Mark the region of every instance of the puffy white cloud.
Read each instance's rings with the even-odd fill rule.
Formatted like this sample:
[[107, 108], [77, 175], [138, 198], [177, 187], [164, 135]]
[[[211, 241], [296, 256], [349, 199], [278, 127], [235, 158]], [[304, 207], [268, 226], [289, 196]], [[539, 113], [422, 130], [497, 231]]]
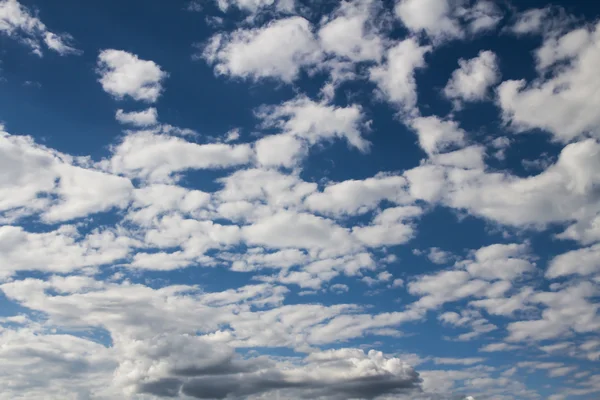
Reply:
[[279, 134], [265, 137], [257, 141], [255, 145], [257, 162], [261, 165], [268, 167], [275, 167], [279, 166], [291, 168], [298, 164], [307, 153], [307, 145], [301, 139], [289, 134]]
[[77, 161], [68, 156], [37, 144], [30, 137], [12, 135], [1, 131], [0, 142], [1, 165], [4, 173], [0, 177], [0, 210], [9, 213], [4, 217], [9, 220], [33, 213], [42, 213], [42, 218], [48, 222], [58, 222], [86, 216], [90, 214], [109, 210], [115, 207], [122, 208], [128, 206], [133, 186], [128, 179], [108, 174], [103, 172], [74, 165]]
[[409, 38], [398, 43], [387, 51], [384, 64], [370, 69], [370, 78], [377, 86], [380, 96], [384, 99], [396, 105], [402, 110], [408, 113], [414, 113], [417, 102], [417, 88], [415, 76], [415, 70], [426, 66], [424, 56], [431, 50], [431, 46], [420, 46], [416, 38]]
[[220, 74], [257, 80], [263, 78], [276, 78], [289, 83], [296, 79], [302, 68], [315, 65], [321, 58], [321, 52], [318, 42], [313, 33], [310, 22], [301, 17], [295, 16], [284, 19], [274, 21], [265, 26], [258, 28], [240, 29], [228, 34], [218, 34], [212, 37], [204, 47], [201, 54], [195, 57], [203, 58], [210, 64], [215, 65], [215, 72]]
[[[349, 145], [363, 152], [369, 151], [370, 143], [362, 137], [362, 132], [368, 130], [369, 123], [366, 119], [362, 108], [358, 105], [352, 105], [345, 107], [341, 107], [313, 101], [306, 97], [300, 96], [276, 106], [262, 106], [257, 112], [257, 117], [261, 119], [263, 128], [276, 128], [289, 135], [305, 140], [311, 145], [324, 141], [330, 141], [334, 139], [345, 139]], [[290, 140], [281, 138], [278, 140]]]
[[357, 226], [352, 229], [353, 235], [368, 246], [375, 247], [397, 245], [405, 243], [412, 239], [415, 234], [412, 222], [415, 218], [421, 215], [423, 211], [418, 207], [412, 206], [398, 207], [388, 208], [377, 214], [370, 225], [361, 226]]
[[121, 109], [117, 110], [115, 117], [117, 121], [123, 124], [128, 124], [133, 125], [139, 127], [145, 127], [155, 125], [157, 124], [158, 114], [156, 108], [152, 107], [142, 111], [126, 112]]
[[385, 200], [398, 204], [406, 204], [410, 203], [412, 199], [407, 192], [407, 182], [402, 176], [386, 175], [379, 175], [372, 178], [368, 178], [364, 180], [350, 180], [337, 183], [332, 183], [326, 186], [322, 192], [313, 193], [305, 199], [306, 206], [311, 210], [322, 214], [340, 217], [346, 215], [356, 215], [365, 213], [377, 207], [379, 203]]
[[156, 134], [150, 131], [139, 131], [128, 134], [121, 143], [114, 147], [112, 157], [101, 164], [113, 172], [157, 182], [167, 182], [173, 180], [175, 174], [192, 169], [200, 169], [223, 168], [242, 165], [249, 163], [254, 155], [250, 145], [231, 145], [214, 143], [201, 145], [190, 142], [180, 138], [163, 134]]
[[97, 72], [100, 76], [99, 81], [103, 88], [103, 90], [118, 99], [123, 99], [126, 95], [136, 100], [152, 103], [157, 101], [163, 90], [162, 82], [169, 75], [158, 65], [152, 61], [139, 59], [137, 55], [122, 50], [108, 49], [100, 51], [97, 62]]
[[489, 287], [489, 283], [483, 280], [477, 279], [471, 279], [469, 272], [458, 270], [449, 270], [430, 275], [425, 275], [418, 278], [408, 284], [408, 289], [411, 294], [421, 296], [417, 302], [413, 303], [413, 307], [427, 309], [434, 309], [446, 303], [473, 296], [483, 296], [485, 292]]
[[594, 189], [596, 178], [592, 172], [599, 168], [596, 164], [600, 162], [599, 151], [600, 146], [593, 138], [564, 146], [557, 162], [538, 175], [524, 178], [498, 172], [488, 173], [481, 170], [468, 170], [430, 165], [423, 165], [405, 172], [410, 185], [410, 191], [413, 196], [431, 202], [440, 202], [454, 208], [467, 210], [473, 214], [506, 224], [520, 226], [543, 226], [552, 222], [563, 222], [575, 220], [584, 220], [595, 216], [598, 208]]
[[427, 256], [428, 259], [435, 264], [437, 264], [441, 265], [446, 263], [453, 258], [453, 257], [452, 253], [448, 252], [436, 247], [434, 247], [429, 249]]
[[434, 155], [440, 152], [444, 152], [450, 148], [463, 145], [466, 137], [466, 132], [460, 128], [457, 122], [449, 120], [443, 120], [436, 116], [431, 116], [427, 117], [418, 117], [411, 120], [410, 124], [417, 134], [419, 143], [422, 149], [430, 156]]
[[424, 31], [433, 38], [439, 40], [446, 38], [460, 38], [464, 34], [461, 28], [459, 21], [452, 16], [452, 6], [449, 0], [400, 0], [396, 6], [395, 10], [396, 14], [407, 28], [414, 32]]
[[67, 34], [57, 34], [49, 31], [45, 24], [38, 18], [32, 15], [30, 11], [16, 0], [2, 0], [0, 3], [0, 33], [12, 37], [30, 47], [33, 53], [42, 56], [41, 41], [50, 49], [62, 55], [73, 54], [80, 54], [80, 51], [71, 46], [72, 37]]
[[535, 270], [535, 265], [531, 261], [530, 250], [526, 244], [494, 244], [480, 249], [474, 252], [472, 260], [466, 260], [458, 264], [464, 266], [469, 273], [474, 277], [490, 280], [498, 279], [505, 280], [513, 280], [519, 278], [524, 274]]
[[502, 13], [492, 1], [480, 0], [475, 2], [458, 0], [400, 0], [395, 7], [395, 14], [410, 31], [416, 33], [424, 32], [434, 43], [440, 43], [448, 40], [464, 38], [467, 33], [474, 34], [495, 28], [502, 18]]
[[504, 120], [515, 130], [519, 132], [537, 128], [548, 130], [556, 141], [567, 142], [588, 135], [598, 136], [599, 117], [596, 111], [600, 105], [598, 82], [596, 78], [596, 66], [600, 61], [600, 23], [587, 31], [581, 30], [571, 32], [557, 39], [549, 38], [538, 52], [538, 65], [545, 67], [562, 60], [566, 65], [561, 64], [549, 78], [544, 78], [545, 74], [536, 80], [528, 84], [523, 80], [512, 80], [503, 82], [498, 89], [498, 101], [503, 113]]
[[492, 51], [481, 51], [478, 56], [470, 60], [460, 59], [459, 64], [460, 68], [454, 71], [444, 90], [445, 96], [450, 99], [455, 99], [465, 101], [479, 101], [483, 100], [487, 97], [489, 88], [495, 84], [500, 80], [500, 73], [498, 65], [497, 56]]
[[83, 236], [73, 225], [64, 225], [56, 230], [44, 233], [27, 232], [21, 227], [5, 225], [0, 227], [0, 263], [2, 267], [0, 271], [0, 278], [6, 278], [18, 271], [36, 271], [60, 273], [68, 273], [80, 269], [108, 264], [125, 259], [129, 254], [136, 242], [128, 237], [118, 235], [110, 231], [95, 231]]
[[318, 33], [320, 43], [324, 51], [354, 62], [369, 61], [378, 61], [383, 57], [384, 39], [378, 35], [376, 28], [370, 23], [378, 7], [377, 3], [371, 0], [356, 0], [349, 2], [342, 2], [339, 7], [320, 29]]
[[575, 250], [559, 255], [552, 259], [546, 272], [546, 277], [551, 279], [571, 275], [579, 275], [586, 276], [593, 275], [600, 272], [600, 243], [592, 246]]
[[94, 170], [87, 169], [70, 165], [59, 164], [56, 168], [59, 178], [55, 193], [59, 200], [43, 213], [43, 219], [52, 222], [68, 220], [79, 217], [84, 217], [90, 214], [109, 210], [113, 208], [124, 208], [130, 203], [133, 186], [128, 179]]
[[299, 248], [315, 250], [330, 253], [348, 252], [357, 247], [357, 243], [352, 238], [347, 230], [337, 225], [330, 220], [305, 213], [296, 213], [283, 211], [243, 228], [243, 234], [248, 243], [266, 246], [272, 248]]
[[526, 305], [530, 297], [534, 293], [533, 289], [527, 287], [522, 289], [519, 293], [509, 297], [498, 297], [472, 301], [468, 305], [485, 309], [488, 313], [494, 315], [511, 316], [517, 311], [523, 311], [531, 309], [533, 307]]
[[571, 332], [582, 333], [594, 332], [600, 329], [600, 317], [597, 313], [598, 306], [588, 300], [598, 295], [599, 291], [598, 287], [588, 281], [569, 285], [561, 290], [554, 292], [538, 292], [530, 297], [529, 302], [544, 305], [541, 318], [514, 322], [510, 323], [507, 328], [509, 332], [508, 341], [515, 342], [527, 340], [540, 341], [563, 337]]
[[466, 309], [459, 314], [455, 312], [446, 312], [440, 315], [437, 319], [444, 324], [459, 328], [471, 328], [469, 332], [458, 335], [454, 340], [459, 341], [470, 341], [486, 333], [492, 332], [497, 329], [497, 326], [492, 324], [481, 315], [478, 311]]

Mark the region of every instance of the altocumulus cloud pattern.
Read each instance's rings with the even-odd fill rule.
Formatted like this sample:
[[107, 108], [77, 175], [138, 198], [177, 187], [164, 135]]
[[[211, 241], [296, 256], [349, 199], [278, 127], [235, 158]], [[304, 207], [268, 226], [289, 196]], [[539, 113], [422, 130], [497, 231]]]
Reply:
[[0, 399], [162, 399], [593, 400], [600, 398], [600, 8], [596, 1], [389, 0], [329, 0], [79, 1], [0, 0]]

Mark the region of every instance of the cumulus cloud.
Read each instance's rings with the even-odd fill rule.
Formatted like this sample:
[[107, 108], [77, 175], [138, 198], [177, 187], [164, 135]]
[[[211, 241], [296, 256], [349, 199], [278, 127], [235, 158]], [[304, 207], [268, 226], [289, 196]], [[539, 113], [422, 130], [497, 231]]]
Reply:
[[158, 114], [156, 108], [152, 107], [142, 111], [138, 111], [126, 112], [121, 109], [117, 110], [115, 117], [117, 121], [123, 124], [127, 124], [139, 127], [145, 127], [155, 125], [157, 124]]
[[215, 73], [226, 75], [257, 80], [263, 78], [276, 78], [289, 83], [296, 79], [301, 69], [315, 64], [321, 60], [321, 52], [309, 21], [301, 17], [296, 16], [274, 21], [265, 26], [257, 28], [240, 29], [228, 34], [218, 34], [212, 37], [196, 57], [205, 59], [209, 64], [214, 65]]
[[522, 132], [537, 128], [548, 131], [556, 141], [569, 142], [587, 135], [598, 137], [598, 91], [595, 76], [595, 66], [600, 58], [600, 24], [570, 32], [558, 38], [548, 38], [537, 53], [538, 68], [545, 68], [560, 63], [556, 69], [556, 73], [547, 78], [543, 75], [529, 83], [524, 80], [511, 80], [503, 82], [498, 88], [498, 103], [502, 109], [505, 122], [517, 132]]
[[133, 186], [129, 180], [93, 169], [77, 165], [77, 161], [70, 157], [35, 143], [30, 137], [12, 135], [2, 131], [0, 138], [0, 152], [4, 153], [2, 164], [5, 173], [1, 181], [0, 192], [7, 195], [0, 197], [0, 211], [4, 211], [8, 220], [17, 219], [22, 216], [35, 213], [41, 213], [44, 220], [51, 222], [65, 221], [103, 211], [108, 211], [114, 207], [121, 208], [126, 207], [129, 203]]
[[353, 62], [370, 61], [378, 61], [383, 57], [384, 39], [378, 34], [377, 30], [370, 21], [377, 12], [377, 3], [371, 0], [357, 0], [352, 2], [343, 2], [333, 15], [326, 22], [320, 29], [318, 33], [320, 43], [324, 51]]
[[[36, 127], [35, 138], [0, 130], [0, 295], [4, 311], [0, 319], [0, 398], [192, 398], [439, 400], [464, 398], [538, 399], [540, 385], [521, 382], [522, 373], [544, 374], [558, 399], [599, 393], [598, 379], [586, 366], [600, 359], [598, 298], [600, 287], [600, 203], [598, 198], [600, 155], [594, 112], [598, 25], [580, 23], [554, 8], [518, 12], [509, 5], [505, 40], [519, 42], [521, 35], [540, 35], [538, 49], [522, 46], [508, 49], [531, 63], [529, 82], [517, 80], [519, 71], [506, 64], [511, 79], [500, 84], [500, 64], [506, 49], [487, 36], [479, 54], [458, 54], [469, 38], [494, 31], [504, 16], [499, 5], [488, 0], [400, 0], [393, 4], [364, 0], [319, 5], [283, 0], [217, 0], [212, 34], [197, 49], [217, 79], [249, 92], [219, 116], [188, 120], [169, 104], [171, 117], [193, 124], [194, 130], [158, 123], [158, 102], [168, 75], [152, 56], [111, 49], [100, 51], [95, 70], [104, 91], [123, 102], [113, 116], [124, 128], [90, 154], [64, 139], [72, 134]], [[40, 52], [44, 46], [61, 54], [72, 52], [67, 35], [52, 34], [33, 12], [12, 0], [0, 0], [0, 31]], [[410, 355], [394, 339], [414, 334]], [[505, 351], [506, 365], [494, 365], [485, 357]], [[542, 128], [546, 135], [510, 135]], [[187, 7], [198, 12], [200, 2], [189, 2]], [[149, 103], [142, 107], [124, 105], [133, 101]], [[498, 111], [502, 124], [486, 112]], [[436, 63], [459, 59], [457, 66]], [[215, 5], [202, 3], [208, 13]]]
[[21, 4], [16, 0], [4, 0], [0, 2], [0, 33], [17, 40], [29, 47], [33, 53], [39, 56], [43, 55], [41, 44], [43, 42], [49, 49], [54, 51], [61, 55], [76, 54], [82, 53], [71, 45], [73, 39], [68, 33], [58, 34], [51, 32], [41, 20], [32, 14], [30, 10]]
[[385, 57], [385, 64], [374, 67], [370, 70], [370, 80], [376, 84], [379, 95], [384, 99], [397, 106], [402, 110], [408, 113], [413, 113], [417, 102], [417, 90], [415, 74], [415, 70], [426, 67], [424, 56], [432, 49], [428, 46], [420, 46], [416, 38], [409, 38], [398, 43], [389, 49]]
[[[565, 222], [575, 220], [584, 220], [596, 215], [597, 205], [595, 190], [595, 176], [590, 172], [596, 169], [595, 165], [598, 161], [598, 144], [593, 138], [564, 146], [557, 162], [538, 175], [522, 178], [499, 172], [485, 172], [481, 170], [468, 170], [432, 165], [423, 165], [405, 172], [413, 196], [427, 201], [440, 202], [454, 208], [465, 209], [474, 214], [505, 224], [519, 226], [543, 226], [552, 222]], [[564, 191], [564, 186], [570, 190]]]
[[158, 134], [148, 131], [138, 131], [127, 135], [121, 143], [114, 148], [112, 158], [105, 163], [111, 171], [131, 176], [135, 176], [157, 182], [167, 182], [173, 179], [175, 174], [191, 169], [222, 168], [247, 164], [252, 159], [252, 151], [250, 145], [231, 145], [214, 143], [202, 145], [196, 144], [177, 137], [164, 134]]
[[495, 28], [502, 18], [502, 13], [492, 1], [480, 0], [475, 2], [467, 1], [439, 0], [400, 0], [395, 7], [395, 14], [409, 30], [415, 33], [424, 33], [435, 43], [440, 43], [448, 40], [464, 38], [468, 34], [474, 34]]
[[444, 90], [444, 95], [450, 99], [466, 101], [480, 101], [485, 99], [488, 94], [489, 88], [500, 80], [500, 74], [496, 54], [490, 51], [481, 51], [478, 56], [469, 60], [460, 59], [459, 64], [460, 68], [454, 71]]
[[357, 105], [352, 105], [345, 107], [339, 107], [321, 102], [316, 102], [302, 95], [294, 99], [275, 106], [262, 106], [256, 111], [256, 115], [262, 122], [262, 128], [273, 128], [281, 131], [281, 135], [266, 137], [256, 143], [257, 153], [260, 163], [264, 165], [281, 165], [289, 167], [295, 165], [306, 153], [308, 146], [312, 146], [321, 142], [327, 142], [336, 139], [345, 139], [350, 146], [364, 152], [369, 151], [370, 143], [363, 137], [362, 133], [368, 130], [369, 124], [361, 107]]
[[97, 72], [100, 76], [99, 80], [104, 91], [118, 99], [123, 99], [126, 95], [135, 100], [153, 103], [157, 101], [163, 90], [162, 82], [169, 75], [158, 65], [152, 61], [140, 59], [137, 55], [122, 50], [106, 49], [99, 53], [97, 64]]

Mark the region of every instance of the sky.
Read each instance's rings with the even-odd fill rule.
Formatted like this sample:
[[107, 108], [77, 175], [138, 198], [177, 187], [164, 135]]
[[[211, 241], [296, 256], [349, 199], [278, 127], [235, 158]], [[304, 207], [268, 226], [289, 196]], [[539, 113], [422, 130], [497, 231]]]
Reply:
[[580, 400], [600, 399], [600, 5], [593, 1], [483, 0], [213, 0], [191, 1], [141, 0], [89, 2], [77, 0], [0, 0], [0, 399], [157, 399]]

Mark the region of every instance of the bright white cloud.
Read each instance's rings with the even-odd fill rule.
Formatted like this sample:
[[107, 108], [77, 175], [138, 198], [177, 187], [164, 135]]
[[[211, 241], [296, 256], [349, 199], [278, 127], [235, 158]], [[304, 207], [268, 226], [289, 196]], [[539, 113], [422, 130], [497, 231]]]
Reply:
[[128, 124], [139, 127], [145, 127], [149, 126], [156, 125], [158, 121], [158, 114], [156, 108], [151, 107], [145, 110], [141, 111], [126, 112], [121, 109], [117, 110], [115, 117], [117, 121], [123, 124]]
[[557, 68], [555, 73], [546, 79], [541, 77], [530, 83], [523, 80], [511, 80], [503, 82], [498, 89], [498, 102], [502, 109], [505, 122], [517, 132], [521, 132], [537, 128], [550, 132], [555, 140], [565, 142], [589, 135], [599, 137], [600, 120], [596, 111], [600, 105], [598, 82], [596, 78], [596, 66], [600, 61], [600, 24], [589, 29], [571, 32], [557, 39], [549, 38], [537, 53], [539, 67], [547, 67], [561, 60], [566, 64]]
[[384, 99], [396, 105], [402, 110], [408, 113], [413, 113], [417, 103], [417, 87], [414, 70], [425, 67], [425, 61], [424, 57], [432, 48], [428, 46], [420, 46], [416, 38], [409, 38], [398, 43], [387, 51], [385, 64], [375, 67], [370, 70], [370, 78], [377, 86], [380, 96]]
[[400, 0], [395, 7], [395, 14], [409, 30], [414, 33], [424, 32], [434, 43], [438, 44], [448, 40], [465, 38], [468, 34], [475, 34], [495, 28], [502, 18], [502, 13], [492, 1], [484, 0], [479, 0], [474, 3], [470, 1], [438, 0]]
[[2, 0], [0, 3], [0, 33], [16, 39], [31, 48], [32, 52], [42, 57], [41, 41], [50, 49], [62, 55], [75, 54], [80, 54], [81, 52], [70, 45], [72, 38], [69, 34], [58, 34], [51, 32], [41, 20], [31, 14], [30, 10], [21, 4], [16, 0]]
[[377, 9], [377, 4], [371, 0], [358, 0], [351, 2], [342, 2], [340, 6], [333, 15], [320, 29], [318, 33], [321, 45], [324, 51], [331, 53], [339, 57], [348, 59], [354, 62], [369, 61], [379, 61], [383, 55], [384, 41], [378, 34], [378, 33], [369, 23]]
[[177, 137], [162, 134], [157, 134], [147, 131], [139, 131], [127, 135], [121, 143], [114, 148], [112, 158], [104, 163], [108, 169], [114, 172], [158, 182], [166, 182], [174, 179], [176, 174], [192, 169], [223, 168], [248, 164], [252, 158], [252, 148], [248, 145], [207, 144], [203, 145], [196, 144]]
[[362, 109], [359, 105], [352, 105], [345, 107], [339, 107], [325, 103], [315, 102], [304, 96], [300, 96], [276, 106], [263, 106], [257, 110], [257, 117], [261, 119], [264, 128], [276, 128], [287, 134], [305, 140], [311, 145], [324, 141], [330, 141], [336, 139], [345, 139], [349, 145], [363, 152], [368, 151], [370, 143], [362, 137], [362, 132], [368, 130], [369, 123], [366, 118]]
[[309, 21], [301, 17], [291, 17], [272, 22], [260, 28], [240, 29], [229, 34], [218, 34], [212, 37], [203, 49], [202, 54], [198, 56], [205, 59], [209, 64], [214, 65], [216, 74], [220, 74], [257, 80], [263, 78], [276, 78], [289, 83], [296, 79], [302, 68], [315, 65], [321, 58], [321, 52]]
[[406, 190], [406, 180], [400, 176], [391, 176], [382, 175], [362, 180], [351, 180], [327, 185], [322, 192], [312, 194], [306, 198], [305, 203], [310, 210], [327, 215], [340, 216], [361, 214], [371, 210], [378, 206], [379, 203], [385, 200], [398, 204], [405, 204], [410, 203], [412, 199]]
[[123, 99], [126, 95], [136, 100], [152, 103], [156, 102], [163, 90], [162, 82], [169, 75], [158, 65], [152, 61], [139, 59], [137, 55], [122, 50], [106, 49], [99, 53], [97, 64], [97, 72], [100, 76], [99, 81], [103, 88], [103, 90], [118, 99]]
[[469, 60], [460, 59], [459, 64], [460, 68], [454, 71], [444, 90], [444, 95], [450, 99], [454, 99], [466, 101], [480, 101], [485, 99], [488, 94], [489, 88], [500, 80], [500, 74], [496, 54], [490, 51], [481, 51], [478, 56]]
[[570, 251], [560, 255], [551, 260], [550, 264], [546, 272], [546, 276], [551, 279], [565, 276], [574, 275], [590, 276], [600, 273], [600, 243], [589, 247]]

